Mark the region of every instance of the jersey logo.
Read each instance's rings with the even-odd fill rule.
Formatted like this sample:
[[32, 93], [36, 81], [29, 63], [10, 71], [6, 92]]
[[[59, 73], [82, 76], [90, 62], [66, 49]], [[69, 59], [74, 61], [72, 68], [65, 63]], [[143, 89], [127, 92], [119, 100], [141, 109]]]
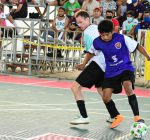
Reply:
[[120, 49], [121, 47], [121, 43], [119, 42], [118, 41], [115, 45], [116, 49]]

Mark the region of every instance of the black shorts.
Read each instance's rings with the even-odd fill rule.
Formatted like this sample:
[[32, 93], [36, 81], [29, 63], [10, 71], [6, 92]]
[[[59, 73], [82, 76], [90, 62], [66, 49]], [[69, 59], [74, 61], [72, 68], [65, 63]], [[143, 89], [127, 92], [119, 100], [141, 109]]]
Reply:
[[100, 68], [96, 62], [92, 61], [81, 73], [77, 78], [76, 81], [77, 82], [82, 86], [87, 88], [91, 88], [94, 84], [95, 86], [96, 87], [101, 87], [104, 79], [104, 73], [101, 68]]
[[11, 12], [10, 15], [14, 18], [12, 19], [21, 18], [26, 18], [28, 14], [27, 5], [27, 3], [24, 3], [20, 11], [16, 12]]
[[103, 89], [107, 88], [111, 88], [114, 89], [113, 93], [121, 93], [122, 91], [122, 84], [124, 81], [128, 81], [128, 80], [132, 82], [132, 88], [134, 91], [134, 87], [135, 77], [134, 72], [126, 70], [127, 71], [125, 71], [118, 75], [114, 77], [110, 78], [105, 78], [102, 86]]

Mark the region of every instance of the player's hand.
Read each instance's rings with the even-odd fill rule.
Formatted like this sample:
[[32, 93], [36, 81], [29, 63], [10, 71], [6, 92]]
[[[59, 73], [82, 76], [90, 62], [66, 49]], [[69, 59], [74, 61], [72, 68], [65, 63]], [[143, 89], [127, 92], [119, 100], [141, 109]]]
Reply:
[[149, 61], [150, 61], [150, 56], [146, 59]]
[[85, 66], [84, 64], [79, 64], [75, 65], [75, 68], [78, 70], [82, 70], [86, 67]]

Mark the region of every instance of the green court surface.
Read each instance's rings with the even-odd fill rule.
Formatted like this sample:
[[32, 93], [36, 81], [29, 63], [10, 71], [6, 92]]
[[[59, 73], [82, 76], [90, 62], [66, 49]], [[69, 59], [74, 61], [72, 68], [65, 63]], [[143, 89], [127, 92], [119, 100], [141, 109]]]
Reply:
[[[132, 140], [129, 136], [129, 132], [131, 125], [133, 122], [133, 115], [129, 106], [127, 97], [123, 95], [113, 95], [113, 98], [120, 112], [125, 118], [124, 122], [118, 127], [114, 129], [109, 129], [109, 124], [105, 121], [109, 116], [107, 112], [100, 96], [96, 92], [87, 90], [83, 92], [85, 96], [87, 111], [90, 118], [90, 124], [74, 125], [69, 124], [70, 121], [79, 114], [77, 107], [70, 89], [69, 88], [53, 87], [36, 86], [33, 84], [18, 84], [11, 82], [8, 83], [4, 82], [0, 82], [0, 140], [32, 140], [36, 138], [40, 140], [59, 140], [74, 139], [71, 137], [76, 137], [78, 139], [98, 140]], [[140, 111], [141, 116], [144, 118], [148, 127], [148, 131], [144, 139], [145, 140], [150, 140], [150, 98], [146, 97], [142, 97], [138, 96]], [[67, 138], [49, 138], [44, 136], [51, 135], [65, 136]]]

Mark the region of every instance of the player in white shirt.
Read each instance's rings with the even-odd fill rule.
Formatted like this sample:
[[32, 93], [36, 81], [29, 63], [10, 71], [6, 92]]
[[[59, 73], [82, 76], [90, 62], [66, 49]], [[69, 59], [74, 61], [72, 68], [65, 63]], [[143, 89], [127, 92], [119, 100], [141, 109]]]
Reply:
[[[77, 78], [72, 85], [71, 89], [73, 93], [81, 116], [71, 121], [70, 123], [75, 125], [78, 124], [88, 124], [90, 121], [88, 116], [87, 113], [85, 105], [84, 97], [81, 92], [81, 91], [83, 87], [90, 88], [94, 85], [97, 89], [98, 93], [102, 96], [102, 90], [101, 88], [104, 77], [105, 65], [105, 60], [103, 55], [104, 54], [100, 52], [97, 56], [96, 54], [92, 59], [89, 59], [89, 53], [86, 53], [85, 58], [82, 63], [76, 66], [77, 69], [79, 70], [83, 70], [79, 76]], [[99, 36], [98, 28], [97, 25], [90, 25], [90, 19], [89, 14], [85, 11], [79, 11], [76, 15], [76, 20], [79, 26], [84, 32], [84, 41], [85, 51], [88, 51], [91, 47], [93, 43], [93, 40]], [[90, 61], [89, 65], [87, 67], [86, 64]], [[110, 117], [113, 118], [113, 116]]]

